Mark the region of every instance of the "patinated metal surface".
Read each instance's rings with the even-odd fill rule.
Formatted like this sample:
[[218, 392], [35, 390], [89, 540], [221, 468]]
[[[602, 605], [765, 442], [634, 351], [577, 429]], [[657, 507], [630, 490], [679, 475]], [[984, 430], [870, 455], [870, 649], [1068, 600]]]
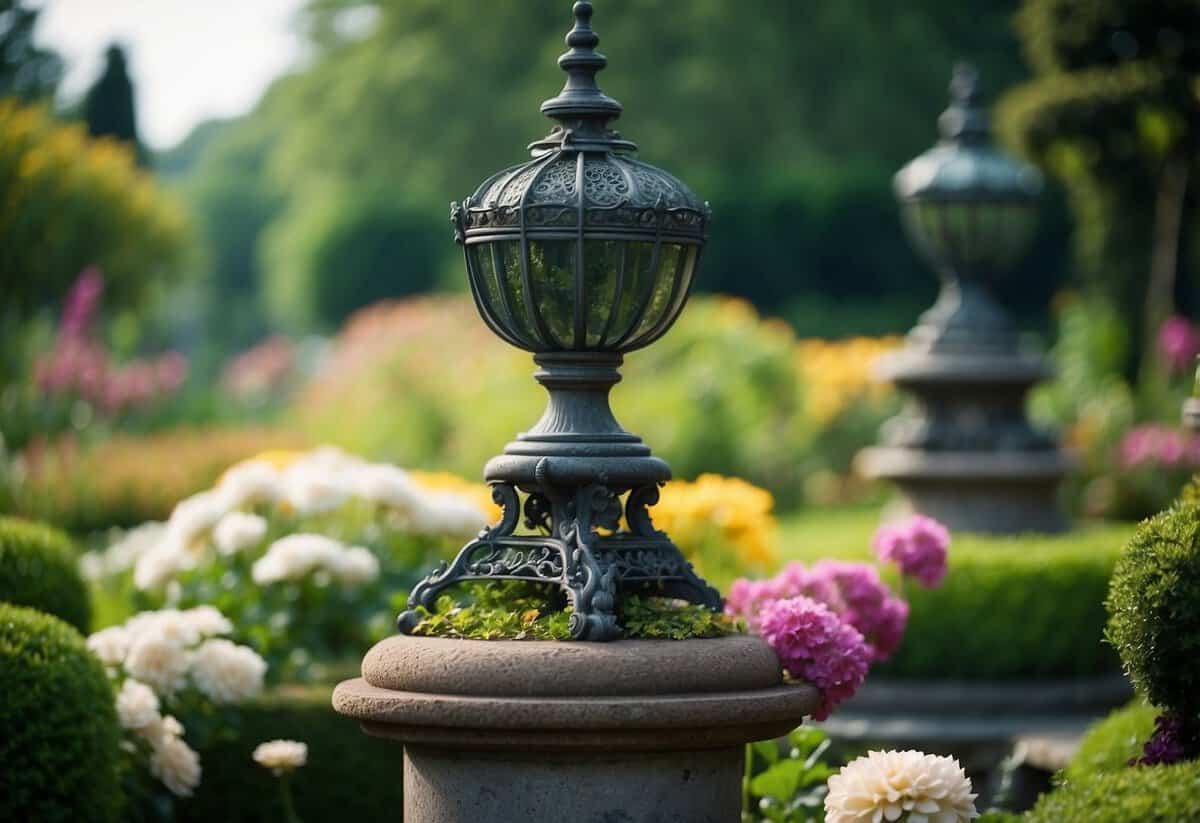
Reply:
[[670, 469], [636, 436], [621, 428], [607, 400], [625, 353], [652, 344], [671, 327], [686, 303], [707, 235], [710, 208], [675, 177], [633, 157], [636, 146], [609, 127], [622, 107], [599, 89], [595, 77], [608, 61], [594, 49], [600, 41], [591, 27], [592, 3], [574, 3], [575, 26], [565, 38], [569, 49], [558, 61], [569, 77], [561, 93], [543, 104], [542, 111], [557, 123], [549, 134], [531, 145], [532, 160], [493, 175], [450, 211], [456, 239], [464, 248], [468, 277], [478, 310], [491, 330], [511, 345], [535, 353], [536, 377], [551, 395], [544, 416], [487, 465], [484, 475], [504, 513], [502, 519], [415, 587], [397, 626], [407, 634], [419, 623], [418, 607], [434, 610], [439, 593], [462, 581], [519, 580], [557, 584], [572, 608], [571, 633], [578, 640], [611, 640], [621, 636], [617, 602], [624, 592], [637, 592], [679, 598], [720, 610], [720, 594], [700, 579], [667, 535], [654, 528], [647, 508], [658, 500], [658, 485], [670, 479]]

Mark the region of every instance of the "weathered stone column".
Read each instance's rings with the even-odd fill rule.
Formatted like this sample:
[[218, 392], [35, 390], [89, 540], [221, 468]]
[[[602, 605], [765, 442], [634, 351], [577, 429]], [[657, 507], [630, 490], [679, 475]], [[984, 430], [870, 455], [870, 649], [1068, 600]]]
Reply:
[[681, 641], [624, 640], [611, 643], [456, 640], [398, 636], [379, 643], [363, 659], [363, 677], [341, 683], [332, 695], [336, 711], [361, 722], [364, 732], [403, 743], [404, 822], [420, 823], [736, 823], [740, 815], [740, 791], [745, 743], [784, 735], [815, 709], [821, 697], [811, 686], [782, 683], [777, 657], [760, 638], [747, 636]]

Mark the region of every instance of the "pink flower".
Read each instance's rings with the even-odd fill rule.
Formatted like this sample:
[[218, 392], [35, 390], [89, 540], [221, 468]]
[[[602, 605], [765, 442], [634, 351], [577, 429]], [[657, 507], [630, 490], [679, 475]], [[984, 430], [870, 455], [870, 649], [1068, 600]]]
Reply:
[[894, 562], [904, 576], [915, 577], [925, 588], [935, 588], [942, 582], [947, 571], [947, 556], [950, 539], [949, 531], [938, 521], [917, 513], [905, 521], [880, 526], [873, 539], [873, 547], [880, 562]]
[[1178, 373], [1190, 370], [1200, 349], [1200, 332], [1184, 317], [1174, 315], [1167, 319], [1160, 328], [1158, 338], [1159, 350], [1172, 372]]
[[1118, 462], [1123, 469], [1132, 469], [1147, 465], [1154, 467], [1179, 468], [1193, 470], [1200, 467], [1200, 437], [1163, 424], [1144, 424], [1127, 431], [1118, 446]]
[[104, 284], [103, 275], [97, 266], [89, 266], [82, 271], [70, 290], [65, 301], [61, 319], [60, 336], [67, 338], [81, 338], [85, 336], [98, 307]]
[[743, 619], [751, 632], [758, 633], [761, 613], [765, 606], [779, 598], [774, 580], [753, 581], [745, 578], [739, 578], [732, 583], [726, 600], [725, 611], [728, 616]]
[[889, 587], [881, 579], [875, 567], [867, 564], [828, 560], [822, 560], [811, 569], [814, 574], [831, 582], [837, 594], [836, 599], [829, 602], [830, 607], [844, 620], [860, 632], [868, 641], [874, 661], [887, 660], [895, 651], [904, 635], [909, 614], [908, 603], [894, 595]]
[[853, 696], [865, 679], [873, 653], [860, 632], [842, 620], [825, 605], [807, 597], [801, 596], [772, 602], [762, 612], [761, 634], [778, 656], [785, 671], [794, 678], [805, 680], [818, 688], [822, 694], [822, 705], [812, 716], [818, 720], [825, 720], [837, 704]]

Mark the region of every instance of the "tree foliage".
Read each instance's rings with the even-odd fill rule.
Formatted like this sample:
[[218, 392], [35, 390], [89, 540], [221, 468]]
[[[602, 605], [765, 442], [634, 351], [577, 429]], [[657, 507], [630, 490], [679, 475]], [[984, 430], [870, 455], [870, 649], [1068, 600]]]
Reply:
[[1025, 51], [1036, 77], [1010, 94], [1001, 105], [1001, 121], [1007, 138], [1065, 184], [1076, 219], [1076, 251], [1083, 270], [1125, 310], [1127, 321], [1148, 339], [1172, 310], [1177, 295], [1193, 293], [1200, 268], [1200, 248], [1188, 242], [1198, 226], [1194, 181], [1200, 144], [1200, 43], [1194, 35], [1200, 28], [1200, 3], [1187, 0], [1026, 0], [1018, 18]]
[[57, 54], [34, 43], [33, 36], [40, 9], [26, 5], [22, 0], [0, 0], [0, 97], [16, 97], [26, 100], [36, 100], [52, 96], [63, 73], [62, 61]]
[[24, 106], [10, 100], [0, 102], [0, 291], [5, 294], [0, 319], [7, 333], [39, 309], [55, 305], [84, 266], [95, 264], [103, 269], [106, 279], [106, 299], [114, 306], [129, 306], [144, 298], [153, 284], [176, 270], [184, 255], [188, 236], [184, 214], [176, 201], [160, 192], [152, 178], [135, 167], [131, 149], [108, 139], [89, 140], [82, 125], [64, 125], [54, 120], [43, 108]]

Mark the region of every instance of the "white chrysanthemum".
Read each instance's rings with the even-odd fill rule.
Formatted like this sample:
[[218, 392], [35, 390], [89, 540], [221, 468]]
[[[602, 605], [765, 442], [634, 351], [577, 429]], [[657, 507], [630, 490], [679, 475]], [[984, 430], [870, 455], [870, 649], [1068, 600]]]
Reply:
[[351, 480], [355, 494], [362, 499], [394, 508], [406, 513], [411, 512], [419, 506], [423, 493], [404, 470], [389, 464], [366, 464], [356, 469], [352, 474]]
[[233, 630], [233, 624], [216, 608], [210, 605], [202, 605], [183, 611], [180, 616], [202, 637], [210, 637], [230, 634]]
[[255, 459], [242, 462], [229, 469], [222, 477], [217, 487], [217, 492], [229, 509], [235, 509], [248, 504], [263, 503], [273, 503], [279, 499], [283, 491], [279, 469], [267, 462]]
[[336, 574], [341, 582], [348, 585], [360, 585], [371, 581], [377, 578], [380, 572], [380, 564], [376, 556], [368, 549], [361, 547], [350, 547], [343, 552], [339, 559]]
[[227, 514], [218, 522], [213, 532], [213, 538], [219, 552], [225, 556], [233, 555], [260, 542], [266, 535], [268, 528], [267, 520], [257, 515], [235, 511]]
[[115, 702], [118, 719], [123, 728], [133, 730], [143, 729], [159, 719], [159, 701], [153, 690], [145, 684], [131, 678], [125, 680], [117, 694]]
[[328, 512], [341, 506], [354, 494], [353, 475], [365, 464], [361, 459], [349, 455], [336, 448], [326, 446], [312, 451], [292, 462], [281, 474], [282, 500], [296, 512], [302, 515]]
[[191, 646], [198, 642], [204, 633], [200, 628], [211, 624], [212, 616], [204, 612], [195, 615], [172, 608], [141, 612], [126, 621], [125, 628], [135, 639], [151, 637], [186, 646]]
[[148, 685], [161, 695], [175, 693], [182, 685], [189, 666], [188, 654], [181, 644], [153, 634], [148, 634], [134, 639], [125, 661], [125, 668], [129, 675]]
[[191, 552], [178, 540], [165, 533], [159, 543], [141, 555], [137, 560], [134, 571], [134, 582], [138, 589], [145, 590], [158, 588], [172, 581], [180, 573], [195, 567], [196, 556]]
[[848, 764], [828, 781], [829, 791], [825, 799], [826, 823], [876, 823], [896, 821], [907, 823], [965, 823], [979, 816], [975, 808], [971, 783], [955, 758], [923, 754], [917, 751], [872, 751]]
[[192, 656], [190, 673], [195, 684], [201, 692], [218, 704], [238, 703], [257, 694], [262, 690], [267, 664], [258, 654], [248, 647], [238, 645], [226, 639], [212, 639], [206, 641]]
[[137, 733], [153, 747], [160, 745], [161, 741], [170, 737], [182, 737], [184, 733], [184, 726], [172, 715], [159, 716], [146, 725], [137, 730]]
[[315, 570], [326, 570], [336, 573], [340, 559], [346, 548], [338, 541], [322, 535], [302, 533], [287, 536], [276, 541], [270, 545], [266, 554], [255, 562], [251, 570], [253, 580], [261, 586], [285, 580], [293, 580], [301, 578]]
[[163, 783], [169, 791], [178, 796], [190, 796], [201, 780], [201, 767], [198, 754], [188, 746], [180, 736], [165, 735], [152, 742], [152, 750], [149, 762], [150, 772]]
[[94, 633], [87, 638], [87, 646], [98, 659], [107, 666], [118, 666], [122, 664], [129, 649], [132, 639], [131, 634], [122, 626], [113, 626]]
[[432, 493], [426, 492], [420, 504], [412, 513], [408, 525], [412, 530], [422, 534], [466, 536], [474, 534], [487, 525], [487, 516], [473, 501], [459, 495], [441, 492]]
[[252, 756], [255, 761], [264, 767], [270, 769], [277, 776], [305, 765], [307, 760], [307, 744], [291, 740], [274, 740], [259, 744], [255, 749]]
[[181, 501], [174, 508], [167, 522], [164, 540], [177, 543], [190, 552], [200, 545], [214, 526], [230, 510], [223, 496], [212, 489], [192, 496]]

